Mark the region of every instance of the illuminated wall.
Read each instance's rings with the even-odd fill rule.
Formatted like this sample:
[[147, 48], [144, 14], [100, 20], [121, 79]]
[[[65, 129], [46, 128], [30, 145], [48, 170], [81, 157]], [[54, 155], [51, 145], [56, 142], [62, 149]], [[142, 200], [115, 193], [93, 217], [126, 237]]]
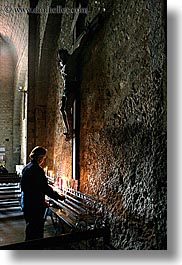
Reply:
[[[132, 249], [136, 250], [153, 249], [166, 249], [167, 245], [166, 238], [167, 199], [166, 168], [166, 60], [165, 2], [161, 1], [118, 1], [95, 1], [89, 1], [87, 21], [88, 25], [100, 11], [104, 12], [105, 19], [96, 32], [92, 35], [79, 58], [79, 63], [81, 79], [79, 120], [80, 126], [78, 146], [80, 151], [77, 158], [80, 174], [80, 190], [97, 197], [105, 202], [106, 216], [111, 228], [111, 244], [117, 249]], [[66, 142], [63, 134], [64, 130], [63, 120], [60, 114], [61, 96], [63, 85], [57, 65], [56, 53], [59, 48], [66, 48], [71, 52], [73, 48], [73, 36], [72, 32], [73, 14], [68, 13], [55, 16], [53, 14], [36, 16], [37, 21], [35, 34], [31, 31], [32, 36], [36, 36], [34, 46], [29, 45], [35, 57], [29, 77], [30, 87], [28, 121], [32, 124], [29, 128], [28, 144], [32, 147], [42, 143], [48, 150], [48, 157], [46, 163], [51, 170], [64, 177], [71, 178], [72, 169], [71, 160], [72, 147], [71, 142]], [[66, 1], [66, 8], [72, 7], [72, 1]], [[52, 1], [52, 5], [56, 5], [56, 1]]]
[[7, 167], [10, 172], [15, 172], [15, 164], [24, 164], [26, 160], [26, 103], [23, 103], [24, 99], [23, 94], [18, 91], [20, 87], [26, 90], [27, 86], [28, 50], [28, 14], [25, 12], [18, 13], [15, 8], [19, 6], [23, 7], [27, 7], [29, 3], [28, 0], [23, 2], [18, 0], [12, 3], [5, 1], [1, 1], [0, 24], [0, 68], [1, 82], [0, 86], [1, 92], [1, 108], [5, 108], [5, 116], [1, 115], [1, 126], [0, 130], [3, 134], [0, 145], [6, 145], [8, 151], [6, 154]]

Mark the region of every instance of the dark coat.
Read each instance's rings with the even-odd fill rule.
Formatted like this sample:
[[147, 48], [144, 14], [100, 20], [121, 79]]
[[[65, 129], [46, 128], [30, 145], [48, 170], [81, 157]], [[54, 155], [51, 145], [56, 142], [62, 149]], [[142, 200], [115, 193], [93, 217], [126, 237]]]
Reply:
[[45, 195], [47, 195], [52, 198], [56, 200], [60, 198], [60, 195], [56, 192], [49, 186], [43, 169], [38, 165], [36, 161], [30, 161], [24, 168], [22, 172], [21, 185], [21, 204], [22, 210], [25, 214], [32, 215], [39, 215], [41, 216], [44, 211], [46, 207], [45, 200]]

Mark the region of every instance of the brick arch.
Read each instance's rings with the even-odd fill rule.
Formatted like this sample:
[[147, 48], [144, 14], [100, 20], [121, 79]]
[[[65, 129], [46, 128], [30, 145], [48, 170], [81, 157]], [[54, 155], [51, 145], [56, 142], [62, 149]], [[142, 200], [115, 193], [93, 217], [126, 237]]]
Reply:
[[21, 61], [21, 59], [22, 55], [27, 48], [27, 42], [26, 40], [28, 31], [26, 35], [26, 29], [28, 26], [28, 14], [25, 12], [18, 13], [15, 9], [16, 7], [20, 6], [23, 8], [29, 7], [29, 1], [27, 0], [23, 1], [23, 3], [19, 0], [17, 0], [15, 4], [9, 3], [6, 1], [2, 0], [0, 6], [0, 33], [4, 38], [5, 40], [9, 42], [9, 41], [13, 43], [16, 52], [18, 57], [17, 64]]
[[13, 42], [12, 41], [7, 35], [3, 35], [0, 31], [0, 38], [1, 52], [0, 50], [1, 54], [1, 58], [2, 57], [4, 53], [5, 56], [4, 50], [8, 51], [11, 56], [12, 60], [12, 63], [13, 67], [17, 67], [16, 66], [18, 60], [18, 57], [16, 49]]

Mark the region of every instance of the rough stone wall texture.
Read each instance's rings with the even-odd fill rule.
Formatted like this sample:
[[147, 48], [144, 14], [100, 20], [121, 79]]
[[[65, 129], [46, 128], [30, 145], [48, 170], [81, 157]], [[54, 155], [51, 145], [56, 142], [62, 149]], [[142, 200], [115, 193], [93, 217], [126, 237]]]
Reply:
[[[58, 46], [61, 50], [61, 48], [67, 49], [70, 52], [72, 52], [73, 38], [73, 36], [71, 32], [71, 27], [73, 18], [73, 14], [72, 14], [69, 12], [68, 12], [64, 14], [63, 15], [61, 26], [61, 30], [58, 42]], [[66, 7], [69, 11], [73, 6], [73, 5], [72, 1], [66, 1], [65, 5], [65, 9]]]
[[[102, 199], [105, 203], [105, 208], [111, 229], [111, 243], [115, 249], [166, 249], [166, 198], [167, 194], [166, 175], [166, 88], [165, 19], [164, 2], [155, 0], [151, 1], [144, 0], [138, 1], [130, 0], [112, 1], [112, 9], [107, 9], [111, 2], [104, 0], [101, 7], [95, 6], [100, 1], [89, 1], [88, 21], [90, 22], [98, 12], [99, 8], [106, 8], [106, 18], [103, 25], [88, 44], [79, 60], [82, 71], [82, 80], [80, 94], [80, 142], [79, 147], [80, 187], [82, 191]], [[62, 16], [60, 32], [53, 30], [53, 20], [46, 19], [47, 26], [41, 26], [45, 31], [42, 46], [40, 66], [42, 65], [42, 72], [39, 76], [36, 95], [42, 96], [40, 103], [46, 106], [45, 126], [41, 128], [36, 140], [41, 139], [49, 150], [48, 165], [59, 174], [69, 177], [71, 176], [71, 143], [65, 142], [63, 135], [64, 128], [59, 109], [61, 103], [62, 81], [56, 65], [56, 52], [58, 48], [72, 49], [72, 38], [69, 33], [73, 18], [68, 15]], [[44, 127], [46, 131], [45, 135], [41, 134]], [[71, 1], [67, 1], [67, 6], [71, 5]], [[49, 31], [55, 34], [49, 36]], [[52, 40], [50, 47], [47, 43]]]
[[80, 117], [80, 178], [81, 190], [105, 200], [108, 217], [111, 228], [111, 240], [114, 247], [121, 249], [166, 249], [166, 102], [166, 79], [165, 30], [164, 3], [157, 1], [115, 1], [111, 16], [100, 31], [96, 39], [88, 49], [90, 60], [83, 59], [83, 77], [80, 96], [81, 110]]
[[[63, 48], [68, 50], [71, 54], [73, 51], [73, 33], [71, 32], [71, 28], [73, 19], [73, 15], [70, 10], [73, 8], [73, 1], [66, 1], [65, 8], [67, 8], [68, 12], [64, 13], [61, 20], [61, 27], [58, 40], [56, 49], [50, 56], [51, 52], [45, 44], [46, 38], [45, 40], [46, 32], [48, 36], [51, 28], [52, 32], [54, 30], [50, 25], [49, 29], [44, 23], [51, 24], [49, 21], [50, 16], [46, 17], [46, 15], [40, 14], [40, 23], [39, 27], [38, 34], [40, 33], [39, 58], [40, 62], [39, 63], [40, 67], [38, 70], [39, 74], [38, 75], [39, 80], [37, 83], [37, 97], [36, 95], [37, 101], [42, 102], [41, 104], [46, 106], [46, 128], [43, 126], [38, 118], [38, 113], [36, 114], [38, 121], [36, 124], [36, 132], [37, 130], [36, 143], [38, 144], [43, 143], [48, 149], [48, 157], [46, 163], [50, 169], [53, 169], [57, 175], [62, 176], [67, 178], [71, 178], [72, 174], [72, 142], [65, 142], [65, 137], [62, 135], [65, 130], [64, 125], [62, 120], [60, 112], [61, 102], [61, 97], [63, 88], [63, 84], [61, 76], [59, 71], [56, 65], [56, 53], [59, 48]], [[91, 21], [98, 12], [98, 6], [92, 5], [94, 6], [90, 8], [94, 10], [92, 13], [90, 12], [89, 20]], [[47, 3], [41, 3], [37, 5], [45, 8], [47, 5]], [[48, 71], [46, 71], [47, 61], [49, 64]], [[46, 48], [45, 54], [43, 54], [44, 45]], [[50, 79], [49, 82], [45, 84], [45, 80]], [[46, 129], [46, 139], [45, 141], [45, 133], [44, 129]], [[47, 78], [45, 79], [45, 73], [47, 73]], [[45, 57], [50, 59], [45, 61]], [[51, 37], [47, 40], [50, 41]], [[42, 69], [40, 68], [42, 63]]]
[[52, 72], [50, 80], [51, 80], [52, 87], [50, 87], [48, 97], [49, 99], [47, 107], [47, 129], [49, 133], [47, 135], [47, 145], [48, 149], [51, 153], [49, 154], [49, 158], [47, 162], [50, 167], [54, 171], [57, 176], [61, 176], [65, 178], [70, 179], [72, 175], [72, 142], [66, 142], [63, 133], [65, 130], [63, 123], [62, 118], [60, 111], [61, 101], [61, 97], [62, 79], [60, 78], [60, 74], [55, 64], [53, 69], [52, 67]]

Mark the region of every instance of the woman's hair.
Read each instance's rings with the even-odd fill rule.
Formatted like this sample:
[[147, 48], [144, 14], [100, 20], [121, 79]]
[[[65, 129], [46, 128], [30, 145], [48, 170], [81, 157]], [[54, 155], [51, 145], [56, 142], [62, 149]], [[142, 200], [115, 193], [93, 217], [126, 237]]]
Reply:
[[36, 146], [31, 152], [29, 156], [31, 160], [39, 161], [37, 160], [39, 160], [46, 155], [47, 149], [41, 146]]

